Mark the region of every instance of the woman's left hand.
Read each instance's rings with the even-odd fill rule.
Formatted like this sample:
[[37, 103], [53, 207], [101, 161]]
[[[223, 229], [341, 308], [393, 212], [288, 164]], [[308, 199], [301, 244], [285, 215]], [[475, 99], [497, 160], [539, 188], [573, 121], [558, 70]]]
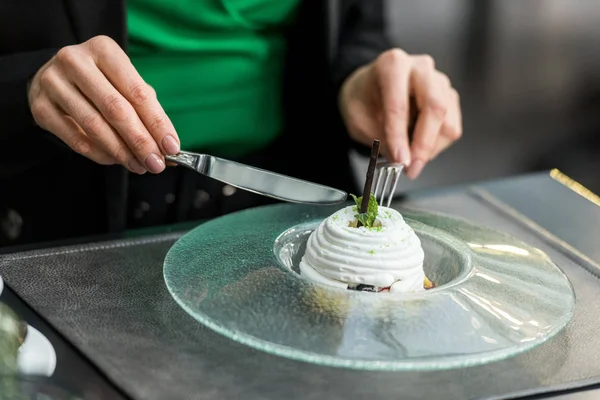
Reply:
[[[341, 112], [350, 135], [354, 140], [370, 146], [375, 138], [382, 142], [382, 154], [391, 161], [407, 165], [406, 175], [411, 179], [415, 179], [421, 172], [425, 165], [462, 136], [462, 120], [459, 96], [447, 76], [435, 68], [434, 60], [429, 55], [410, 55], [400, 49], [393, 49], [382, 54], [372, 63], [360, 68], [347, 78], [342, 87], [339, 100]], [[417, 116], [412, 141], [409, 146], [409, 127], [412, 114]], [[411, 108], [411, 104], [416, 105], [416, 110]]]

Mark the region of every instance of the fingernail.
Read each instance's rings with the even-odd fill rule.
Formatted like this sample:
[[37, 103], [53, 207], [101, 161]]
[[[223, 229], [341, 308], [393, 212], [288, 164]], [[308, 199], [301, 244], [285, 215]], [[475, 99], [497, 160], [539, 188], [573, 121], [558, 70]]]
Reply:
[[420, 159], [416, 159], [411, 165], [407, 173], [407, 176], [411, 179], [416, 179], [421, 173], [425, 165], [425, 163]]
[[142, 175], [146, 173], [147, 169], [136, 159], [132, 159], [134, 160], [129, 161], [128, 165], [130, 170], [135, 173]]
[[149, 171], [153, 173], [159, 173], [163, 171], [165, 167], [164, 161], [157, 155], [153, 153], [152, 153], [145, 158], [145, 163]]
[[174, 155], [178, 153], [179, 153], [180, 149], [178, 142], [176, 141], [174, 137], [169, 135], [164, 138], [163, 137], [162, 144], [164, 149], [167, 153], [169, 155]]
[[405, 168], [406, 167], [410, 166], [411, 162], [411, 155], [409, 149], [403, 147], [398, 150], [397, 151], [395, 156], [396, 160], [394, 161], [398, 161], [404, 164]]

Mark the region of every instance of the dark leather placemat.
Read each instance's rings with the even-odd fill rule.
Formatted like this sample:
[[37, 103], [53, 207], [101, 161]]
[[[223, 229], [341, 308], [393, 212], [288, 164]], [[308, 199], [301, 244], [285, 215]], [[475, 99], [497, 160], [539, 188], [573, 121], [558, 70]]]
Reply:
[[404, 399], [503, 399], [590, 384], [600, 380], [600, 334], [600, 284], [592, 273], [597, 265], [587, 265], [546, 236], [481, 196], [470, 193], [450, 193], [419, 200], [407, 205], [461, 216], [513, 235], [547, 252], [568, 275], [575, 288], [578, 301], [573, 319], [564, 331], [548, 342], [524, 354], [484, 366], [436, 372], [370, 372], [323, 367], [270, 355], [244, 346], [207, 330], [178, 307], [167, 291], [162, 274], [163, 257], [178, 236], [173, 234], [139, 240], [119, 241], [0, 256], [0, 272], [10, 286], [86, 355], [120, 387], [134, 399], [314, 399], [351, 400], [369, 398]]

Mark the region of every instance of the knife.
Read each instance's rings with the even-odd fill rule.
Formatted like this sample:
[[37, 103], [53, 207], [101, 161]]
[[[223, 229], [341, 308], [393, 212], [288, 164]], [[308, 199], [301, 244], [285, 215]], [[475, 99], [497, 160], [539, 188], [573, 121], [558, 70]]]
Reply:
[[238, 188], [244, 190], [287, 202], [320, 205], [331, 205], [343, 203], [347, 198], [347, 193], [343, 191], [323, 185], [291, 177], [221, 158], [205, 154], [201, 154], [184, 151], [180, 151], [177, 155], [165, 157], [166, 161], [175, 163], [193, 170], [201, 174]]

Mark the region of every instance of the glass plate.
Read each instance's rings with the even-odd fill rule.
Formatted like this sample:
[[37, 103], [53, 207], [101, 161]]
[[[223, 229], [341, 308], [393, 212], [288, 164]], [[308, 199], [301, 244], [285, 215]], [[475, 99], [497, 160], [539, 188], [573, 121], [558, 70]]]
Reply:
[[405, 294], [359, 292], [322, 286], [305, 280], [297, 271], [309, 235], [321, 221], [341, 207], [321, 207], [281, 204], [237, 212], [202, 224], [179, 239], [168, 252], [164, 266], [164, 277], [169, 291], [182, 308], [201, 323], [233, 340], [276, 355], [323, 365], [372, 370], [432, 370], [480, 364], [512, 356], [542, 343], [560, 331], [571, 318], [575, 301], [573, 289], [565, 275], [543, 252], [507, 235], [448, 216], [415, 211], [399, 210], [420, 238], [425, 252], [425, 273], [438, 287], [421, 293]]

